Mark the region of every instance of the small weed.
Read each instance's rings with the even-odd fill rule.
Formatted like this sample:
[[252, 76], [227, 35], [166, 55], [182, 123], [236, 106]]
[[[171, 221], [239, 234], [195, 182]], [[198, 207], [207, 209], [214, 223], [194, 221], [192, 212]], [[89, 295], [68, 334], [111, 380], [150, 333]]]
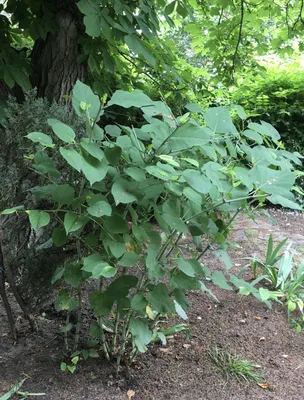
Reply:
[[217, 346], [208, 349], [207, 353], [210, 358], [219, 370], [225, 374], [228, 380], [229, 376], [236, 378], [240, 382], [244, 381], [249, 382], [251, 381], [257, 383], [261, 382], [262, 379], [260, 375], [256, 370], [259, 367], [251, 361], [243, 359], [238, 355], [234, 354], [227, 348], [222, 349]]
[[248, 238], [257, 238], [259, 235], [259, 231], [251, 229], [247, 229], [246, 228], [245, 233]]

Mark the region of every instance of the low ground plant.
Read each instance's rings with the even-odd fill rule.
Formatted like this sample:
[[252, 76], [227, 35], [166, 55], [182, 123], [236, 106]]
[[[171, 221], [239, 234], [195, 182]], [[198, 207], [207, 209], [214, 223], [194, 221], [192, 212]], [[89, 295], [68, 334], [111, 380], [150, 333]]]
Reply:
[[228, 348], [219, 348], [218, 346], [214, 346], [207, 349], [207, 353], [209, 357], [217, 368], [221, 372], [226, 376], [227, 380], [230, 378], [234, 378], [241, 382], [253, 382], [258, 383], [262, 382], [262, 377], [258, 370], [260, 367], [252, 361], [243, 358], [239, 355], [234, 353]]
[[266, 257], [265, 262], [256, 258], [252, 259], [250, 265], [253, 271], [255, 279], [261, 281], [265, 280], [270, 284], [270, 288], [261, 287], [259, 290], [262, 299], [267, 301], [270, 299], [284, 303], [287, 308], [288, 319], [292, 327], [294, 327], [300, 332], [304, 325], [304, 315], [303, 311], [304, 305], [304, 260], [299, 265], [295, 265], [294, 258], [294, 253], [291, 249], [291, 243], [284, 252], [280, 253], [288, 238], [284, 239], [274, 248], [272, 235], [270, 235], [268, 242]]
[[[39, 197], [41, 207], [31, 211], [21, 205], [2, 211], [3, 215], [27, 213], [34, 234], [39, 234], [44, 227], [51, 227], [53, 233], [43, 247], [56, 246], [67, 252], [66, 262], [55, 272], [52, 282], [60, 287], [56, 308], [66, 312], [66, 322], [63, 329], [65, 353], [71, 358], [60, 367], [73, 373], [80, 359], [102, 355], [108, 360], [116, 363], [118, 372], [122, 362], [128, 365], [153, 342], [160, 341], [165, 345], [167, 336], [179, 330], [186, 330], [188, 302], [185, 291], [198, 290], [211, 295], [210, 282], [224, 289], [232, 290], [236, 287], [241, 294], [251, 294], [263, 301], [259, 290], [252, 284], [228, 272], [232, 265], [227, 252], [226, 239], [231, 225], [239, 212], [248, 209], [253, 202], [263, 205], [265, 201], [300, 210], [292, 194], [296, 179], [295, 165], [301, 163], [298, 156], [283, 149], [278, 132], [268, 123], [253, 123], [240, 133], [234, 125], [228, 109], [221, 107], [211, 108], [204, 112], [194, 104], [188, 104], [189, 113], [176, 118], [163, 102], [155, 102], [139, 91], [130, 92], [116, 91], [108, 103], [102, 102], [89, 87], [78, 81], [73, 91], [72, 103], [76, 113], [83, 121], [86, 134], [80, 136], [69, 126], [56, 119], [47, 120], [53, 134], [30, 132], [25, 139], [37, 144], [37, 152], [26, 155], [30, 167], [44, 178], [46, 184], [34, 188], [33, 193]], [[105, 110], [113, 106], [138, 108], [146, 122], [140, 129], [131, 126], [107, 125], [104, 130], [97, 125]], [[93, 280], [95, 288], [88, 296], [92, 313], [90, 337], [86, 346], [80, 344], [84, 287], [87, 280]], [[210, 270], [202, 261], [207, 250], [213, 251], [214, 256], [225, 262], [228, 274]], [[179, 315], [186, 323], [167, 328], [170, 315]], [[192, 242], [186, 257], [181, 244], [186, 235]], [[138, 218], [137, 208], [147, 210], [148, 218]], [[200, 114], [201, 124], [191, 117], [191, 113]], [[58, 169], [58, 158], [66, 163], [65, 168]], [[237, 111], [242, 119], [247, 117], [240, 106]]]

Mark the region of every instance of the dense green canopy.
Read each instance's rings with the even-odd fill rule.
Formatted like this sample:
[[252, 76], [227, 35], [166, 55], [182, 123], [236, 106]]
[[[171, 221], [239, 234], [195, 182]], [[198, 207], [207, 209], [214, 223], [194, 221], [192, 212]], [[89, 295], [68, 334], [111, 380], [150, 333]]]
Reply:
[[16, 83], [24, 89], [29, 89], [32, 85], [37, 86], [40, 95], [58, 99], [69, 92], [77, 78], [88, 81], [99, 94], [110, 93], [118, 87], [124, 89], [142, 86], [147, 78], [161, 94], [170, 89], [179, 90], [210, 73], [216, 80], [229, 81], [236, 72], [257, 65], [257, 57], [274, 50], [284, 57], [292, 54], [295, 48], [303, 49], [303, 0], [276, 1], [264, 0], [223, 0], [193, 1], [138, 0], [132, 1], [108, 0], [52, 0], [7, 0], [0, 3], [0, 79], [11, 89]]

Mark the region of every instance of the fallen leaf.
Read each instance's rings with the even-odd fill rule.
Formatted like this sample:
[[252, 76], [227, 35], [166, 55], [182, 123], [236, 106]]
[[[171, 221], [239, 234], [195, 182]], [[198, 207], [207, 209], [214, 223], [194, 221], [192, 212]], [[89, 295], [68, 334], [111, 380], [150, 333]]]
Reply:
[[129, 400], [134, 396], [135, 396], [135, 391], [133, 390], [129, 390], [128, 389], [127, 394]]
[[258, 383], [258, 386], [262, 388], [263, 389], [270, 389], [270, 384], [268, 383]]
[[169, 353], [169, 349], [167, 348], [160, 348], [159, 350], [164, 353]]
[[183, 346], [185, 349], [189, 349], [191, 346], [191, 344], [185, 344], [187, 343], [183, 344]]

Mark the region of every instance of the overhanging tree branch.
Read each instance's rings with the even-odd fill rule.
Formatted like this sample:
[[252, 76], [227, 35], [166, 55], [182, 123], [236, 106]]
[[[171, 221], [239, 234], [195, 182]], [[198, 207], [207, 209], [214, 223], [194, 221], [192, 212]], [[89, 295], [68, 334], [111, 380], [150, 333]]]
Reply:
[[244, 0], [241, 0], [241, 16], [239, 26], [239, 30], [237, 42], [233, 56], [232, 65], [232, 74], [236, 73], [235, 72], [236, 66], [236, 61], [240, 44], [241, 44], [243, 27], [245, 10], [244, 5]]

